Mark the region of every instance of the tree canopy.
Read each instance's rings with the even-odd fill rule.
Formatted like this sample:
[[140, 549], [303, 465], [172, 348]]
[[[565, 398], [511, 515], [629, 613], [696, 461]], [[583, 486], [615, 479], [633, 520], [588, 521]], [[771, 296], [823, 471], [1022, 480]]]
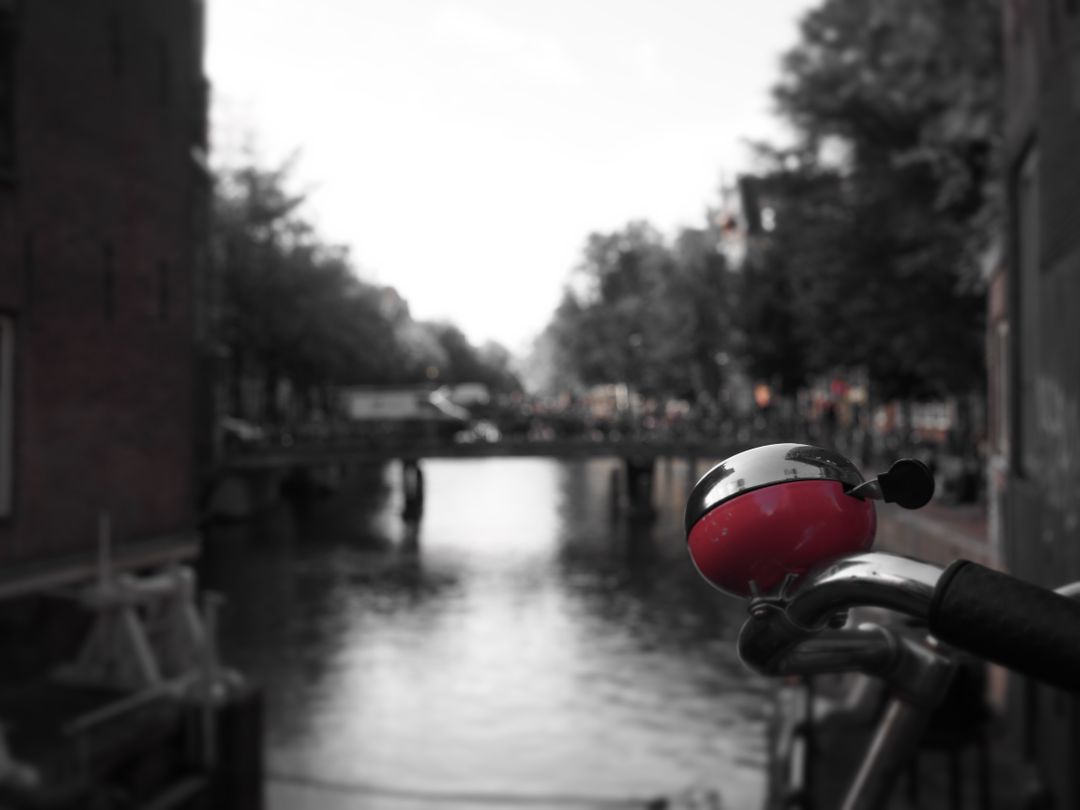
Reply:
[[876, 399], [937, 397], [976, 390], [982, 385], [984, 296], [979, 266], [999, 224], [997, 151], [1001, 116], [998, 12], [996, 0], [825, 0], [802, 20], [799, 42], [785, 55], [774, 95], [779, 115], [791, 125], [797, 138], [789, 148], [757, 144], [760, 171], [742, 181], [746, 256], [731, 267], [722, 249], [725, 227], [712, 215], [703, 229], [682, 231], [669, 243], [648, 223], [635, 222], [616, 232], [592, 234], [584, 246], [582, 260], [542, 340], [542, 353], [564, 386], [620, 381], [645, 394], [663, 393], [692, 399], [717, 395], [735, 367], [790, 394], [818, 375], [850, 370], [869, 380]]
[[790, 380], [834, 368], [865, 368], [878, 396], [913, 398], [971, 391], [981, 382], [983, 297], [978, 265], [997, 222], [997, 154], [1000, 79], [997, 4], [988, 0], [894, 0], [870, 4], [847, 0], [827, 0], [803, 19], [800, 43], [783, 59], [783, 78], [774, 91], [780, 112], [795, 128], [800, 140], [791, 150], [760, 149], [766, 169], [755, 181], [756, 203], [769, 206], [776, 228], [762, 238], [747, 267], [747, 305], [743, 310], [751, 363], [760, 373]]
[[671, 245], [650, 224], [633, 221], [617, 232], [590, 234], [584, 247], [582, 260], [543, 338], [563, 375], [560, 381], [564, 386], [624, 383], [647, 396], [664, 394], [691, 398], [716, 393], [720, 383], [717, 356], [727, 348], [731, 337], [729, 303], [726, 296], [727, 262], [718, 250], [719, 236], [714, 226], [683, 230]]
[[366, 282], [359, 277], [344, 247], [328, 244], [302, 215], [304, 196], [288, 191], [290, 164], [271, 169], [248, 165], [217, 173], [212, 224], [212, 255], [222, 287], [221, 335], [229, 357], [233, 411], [240, 409], [240, 387], [253, 381], [261, 383], [268, 412], [257, 416], [272, 420], [282, 416], [274, 411], [282, 383], [290, 387], [300, 411], [329, 410], [333, 390], [353, 385], [482, 382], [501, 392], [521, 387], [509, 367], [509, 355], [499, 346], [474, 347], [456, 326], [414, 321], [405, 302], [393, 289]]

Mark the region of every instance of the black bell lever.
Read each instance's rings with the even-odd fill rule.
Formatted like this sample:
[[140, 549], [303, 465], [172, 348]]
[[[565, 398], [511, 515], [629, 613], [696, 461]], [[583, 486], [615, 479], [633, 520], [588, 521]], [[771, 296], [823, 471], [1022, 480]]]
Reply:
[[932, 499], [935, 489], [934, 477], [928, 467], [920, 460], [907, 458], [899, 460], [893, 463], [888, 471], [851, 489], [848, 494], [856, 497], [876, 499], [896, 504], [905, 509], [917, 509], [923, 507]]

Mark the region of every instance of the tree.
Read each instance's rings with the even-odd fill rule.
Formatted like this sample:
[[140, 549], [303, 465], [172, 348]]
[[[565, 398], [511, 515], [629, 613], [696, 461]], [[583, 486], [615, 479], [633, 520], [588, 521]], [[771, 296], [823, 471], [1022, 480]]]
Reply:
[[671, 359], [683, 362], [684, 375], [674, 380], [672, 389], [682, 398], [692, 401], [704, 398], [715, 400], [725, 383], [724, 366], [739, 344], [738, 326], [733, 308], [735, 286], [725, 256], [720, 250], [721, 238], [715, 214], [709, 214], [707, 227], [700, 229], [684, 229], [676, 238], [674, 248], [673, 276], [670, 281], [668, 294], [673, 303], [671, 311], [674, 316], [668, 333], [678, 346], [671, 353]]
[[851, 0], [827, 0], [802, 21], [802, 42], [784, 58], [784, 76], [775, 93], [781, 113], [795, 126], [801, 141], [792, 151], [762, 150], [768, 167], [759, 181], [760, 194], [774, 211], [776, 227], [750, 261], [744, 298], [748, 348], [754, 368], [771, 370], [794, 382], [807, 373], [845, 366], [866, 369], [877, 396], [915, 398], [967, 392], [981, 385], [983, 296], [977, 267], [997, 213], [996, 163], [999, 77], [996, 4], [985, 0], [921, 0], [867, 4]]
[[357, 278], [344, 248], [326, 244], [299, 213], [305, 198], [287, 191], [290, 164], [268, 171], [252, 165], [218, 173], [213, 224], [214, 254], [224, 289], [223, 339], [228, 347], [232, 370], [233, 410], [240, 410], [242, 385], [261, 380], [265, 413], [250, 415], [275, 421], [285, 416], [276, 410], [282, 384], [294, 392], [300, 414], [332, 410], [333, 388], [344, 385], [387, 381], [407, 370], [420, 374], [399, 335], [400, 329], [382, 305], [383, 291]]
[[588, 239], [574, 281], [566, 290], [542, 341], [546, 352], [553, 352], [564, 384], [588, 385], [622, 382], [642, 394], [696, 399], [703, 391], [715, 396], [721, 384], [718, 355], [730, 343], [731, 333], [726, 261], [716, 248], [720, 240], [713, 226], [682, 231], [672, 247], [666, 244], [657, 230], [645, 222], [635, 222], [612, 234], [593, 233]]
[[224, 290], [223, 339], [230, 354], [233, 412], [242, 412], [242, 388], [256, 382], [263, 390], [264, 412], [247, 415], [273, 421], [287, 417], [277, 409], [282, 387], [292, 392], [294, 415], [302, 420], [314, 412], [332, 413], [336, 388], [361, 384], [408, 384], [476, 380], [503, 387], [516, 386], [505, 358], [496, 351], [486, 354], [477, 351], [455, 325], [418, 323], [411, 317], [407, 303], [393, 290], [366, 283], [357, 276], [345, 247], [327, 244], [301, 214], [304, 196], [288, 191], [290, 162], [269, 171], [252, 165], [218, 173], [213, 222], [214, 255]]
[[423, 328], [428, 331], [442, 350], [443, 359], [437, 369], [437, 381], [448, 384], [479, 383], [486, 385], [494, 393], [507, 393], [521, 389], [520, 381], [510, 368], [510, 353], [498, 343], [490, 342], [479, 348], [475, 347], [455, 324], [443, 323], [423, 323]]
[[581, 264], [576, 271], [578, 289], [567, 288], [556, 314], [555, 336], [563, 358], [573, 368], [580, 383], [587, 385], [619, 382], [649, 393], [660, 387], [659, 368], [654, 361], [659, 351], [662, 314], [659, 310], [665, 274], [671, 260], [658, 232], [645, 222], [628, 224], [623, 230], [608, 234], [592, 233], [586, 243]]

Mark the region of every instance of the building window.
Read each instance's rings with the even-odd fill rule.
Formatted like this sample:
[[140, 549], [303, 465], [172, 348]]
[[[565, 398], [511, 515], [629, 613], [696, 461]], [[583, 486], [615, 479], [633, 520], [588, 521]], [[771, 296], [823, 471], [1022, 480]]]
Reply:
[[167, 320], [169, 316], [171, 304], [170, 274], [168, 264], [164, 261], [160, 261], [157, 266], [158, 276], [158, 315], [163, 320]]
[[171, 105], [173, 93], [173, 75], [171, 54], [168, 41], [165, 37], [157, 37], [157, 54], [158, 96], [161, 105], [167, 107]]
[[16, 38], [14, 1], [10, 0], [0, 0], [0, 179], [9, 174], [14, 169], [15, 155], [15, 43]]
[[15, 333], [13, 317], [0, 314], [0, 518], [12, 517], [13, 509], [14, 481], [14, 417], [15, 397], [14, 393]]
[[107, 243], [103, 249], [103, 273], [102, 277], [103, 313], [106, 321], [113, 321], [115, 317], [115, 299], [116, 295], [115, 288], [116, 284], [115, 275], [115, 252], [112, 245]]
[[1018, 341], [1014, 379], [1018, 387], [1016, 394], [1016, 441], [1013, 445], [1015, 465], [1023, 476], [1038, 479], [1041, 452], [1039, 434], [1037, 388], [1040, 369], [1040, 299], [1041, 291], [1040, 240], [1039, 157], [1037, 149], [1032, 147], [1021, 162], [1015, 183], [1014, 195], [1016, 238], [1015, 260], [1016, 264], [1019, 323], [1016, 336]]
[[114, 78], [122, 78], [126, 71], [126, 52], [123, 27], [121, 18], [118, 13], [111, 13], [108, 20], [109, 57], [112, 74]]
[[24, 273], [24, 303], [28, 306], [33, 303], [35, 288], [35, 279], [37, 268], [37, 255], [35, 235], [33, 231], [27, 231], [24, 235], [23, 245]]
[[1001, 457], [1007, 459], [1009, 455], [1010, 438], [1009, 433], [1010, 414], [1009, 409], [1009, 394], [1011, 387], [1009, 349], [1009, 326], [1007, 322], [1000, 322], [994, 325], [990, 349], [992, 360], [996, 370], [992, 380], [993, 437], [994, 447]]

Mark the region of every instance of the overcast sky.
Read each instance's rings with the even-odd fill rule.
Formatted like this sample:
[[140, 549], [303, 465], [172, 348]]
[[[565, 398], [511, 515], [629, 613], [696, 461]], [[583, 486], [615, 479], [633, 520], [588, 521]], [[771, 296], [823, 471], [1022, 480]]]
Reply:
[[207, 69], [214, 88], [214, 143], [218, 162], [235, 155], [248, 140], [266, 165], [300, 149], [296, 185], [313, 190], [306, 212], [330, 241], [348, 244], [364, 278], [398, 288], [418, 319], [452, 319], [477, 343], [492, 338], [519, 352], [546, 323], [590, 231], [615, 229], [632, 219], [647, 219], [669, 234], [682, 225], [701, 225], [706, 207], [717, 202], [719, 181], [751, 166], [744, 138], [784, 139], [767, 91], [778, 75], [778, 55], [796, 41], [798, 17], [813, 4], [807, 0], [763, 0], [757, 3], [702, 0], [312, 0], [297, 4], [260, 0], [209, 0]]

